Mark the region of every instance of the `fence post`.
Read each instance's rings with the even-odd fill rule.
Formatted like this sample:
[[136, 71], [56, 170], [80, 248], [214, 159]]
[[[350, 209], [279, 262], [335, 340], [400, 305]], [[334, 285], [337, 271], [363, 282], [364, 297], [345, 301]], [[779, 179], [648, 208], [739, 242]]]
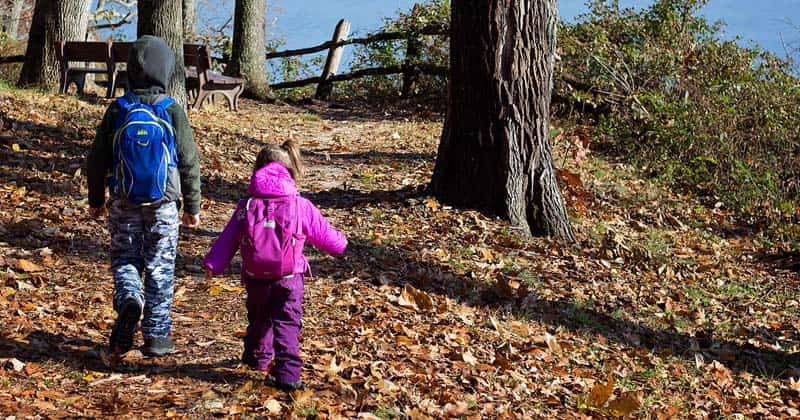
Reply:
[[320, 77], [320, 81], [317, 87], [316, 96], [317, 99], [326, 99], [330, 96], [332, 89], [332, 84], [329, 80], [331, 76], [335, 75], [338, 69], [343, 53], [343, 46], [336, 45], [336, 43], [346, 40], [349, 34], [350, 26], [350, 22], [344, 19], [338, 22], [332, 38], [334, 45], [330, 48], [323, 71]]
[[404, 64], [403, 74], [402, 95], [406, 97], [412, 94], [419, 78], [419, 70], [417, 66], [421, 49], [421, 42], [414, 34], [407, 39], [407, 45]]
[[[419, 58], [422, 47], [421, 42], [418, 37], [422, 35], [415, 34], [413, 30], [406, 40], [407, 44], [404, 65], [402, 90], [402, 94], [405, 98], [413, 93], [416, 83], [419, 78], [419, 72], [415, 65], [419, 62]], [[411, 14], [412, 19], [416, 20], [421, 11], [420, 3], [416, 3], [413, 7]]]

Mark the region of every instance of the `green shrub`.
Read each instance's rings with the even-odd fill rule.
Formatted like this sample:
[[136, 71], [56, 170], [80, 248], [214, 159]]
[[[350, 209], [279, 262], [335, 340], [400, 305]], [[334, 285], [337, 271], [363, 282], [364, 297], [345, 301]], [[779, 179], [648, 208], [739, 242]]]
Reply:
[[618, 1], [597, 1], [590, 3], [590, 11], [575, 24], [562, 26], [559, 36], [561, 61], [559, 70], [590, 87], [592, 101], [609, 103], [612, 111], [598, 118], [598, 128], [609, 151], [627, 158], [676, 187], [693, 191], [715, 202], [719, 200], [750, 222], [793, 222], [800, 204], [798, 147], [800, 138], [796, 129], [800, 123], [800, 84], [791, 70], [792, 64], [758, 48], [747, 48], [719, 38], [720, 24], [711, 24], [697, 13], [706, 0], [658, 0], [650, 8], [638, 11], [620, 8]]
[[[445, 66], [449, 65], [449, 39], [445, 36], [420, 34], [427, 28], [448, 28], [450, 19], [450, 0], [426, 0], [409, 12], [398, 12], [398, 17], [386, 19], [378, 32], [403, 32], [408, 33], [419, 42], [419, 57], [409, 61], [413, 63], [431, 64]], [[390, 40], [374, 42], [368, 45], [360, 45], [355, 48], [351, 69], [355, 70], [368, 68], [401, 65], [406, 61], [406, 51], [408, 43], [406, 40]], [[338, 85], [340, 92], [351, 95], [368, 96], [393, 96], [401, 93], [403, 76], [398, 74], [389, 76], [371, 76]], [[431, 95], [442, 97], [446, 89], [446, 79], [442, 77], [421, 75], [412, 94]]]
[[[617, 0], [593, 0], [588, 3], [589, 10], [574, 23], [561, 23], [558, 34], [558, 51], [560, 58], [555, 74], [557, 95], [571, 97], [571, 104], [604, 104], [605, 112], [588, 112], [586, 107], [570, 108], [568, 113], [596, 125], [600, 140], [594, 147], [625, 158], [656, 178], [676, 188], [693, 192], [713, 204], [720, 202], [737, 213], [742, 221], [757, 223], [767, 222], [782, 231], [796, 223], [800, 210], [800, 133], [800, 83], [793, 70], [793, 64], [757, 47], [741, 47], [738, 39], [725, 41], [720, 37], [721, 23], [711, 23], [698, 13], [708, 0], [656, 0], [648, 9], [621, 8]], [[449, 26], [449, 1], [429, 0], [415, 13], [401, 13], [399, 17], [385, 22], [382, 31], [419, 31], [428, 25]], [[405, 41], [389, 41], [357, 49], [355, 67], [360, 68], [401, 64], [405, 53]], [[380, 76], [347, 84], [348, 93], [368, 95], [398, 92], [401, 78]], [[427, 37], [422, 61], [447, 65], [449, 43], [433, 37]], [[426, 91], [444, 97], [445, 80], [432, 80], [423, 86]]]

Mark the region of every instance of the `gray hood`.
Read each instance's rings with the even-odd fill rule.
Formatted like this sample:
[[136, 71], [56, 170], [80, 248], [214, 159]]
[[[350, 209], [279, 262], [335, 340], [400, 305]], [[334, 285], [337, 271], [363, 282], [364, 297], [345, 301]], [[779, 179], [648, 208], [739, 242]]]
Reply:
[[175, 54], [163, 39], [146, 34], [133, 43], [128, 60], [128, 73], [129, 81], [133, 90], [146, 91], [153, 94], [166, 93], [169, 82], [175, 67]]

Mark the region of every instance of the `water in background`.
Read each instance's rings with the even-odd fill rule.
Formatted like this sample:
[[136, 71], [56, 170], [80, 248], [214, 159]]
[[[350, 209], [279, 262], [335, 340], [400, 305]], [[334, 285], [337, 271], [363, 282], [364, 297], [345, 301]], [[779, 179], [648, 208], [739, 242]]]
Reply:
[[[281, 38], [286, 42], [281, 48], [292, 49], [316, 45], [330, 39], [334, 28], [339, 19], [345, 18], [351, 21], [351, 33], [362, 34], [379, 29], [383, 18], [396, 15], [397, 10], [410, 10], [417, 0], [308, 0], [302, 1], [280, 0], [268, 0], [269, 8], [268, 16], [269, 24], [268, 32], [271, 38]], [[764, 0], [757, 2], [750, 0], [711, 0], [703, 10], [704, 15], [713, 21], [721, 20], [726, 23], [723, 36], [728, 39], [740, 36], [744, 45], [757, 44], [781, 56], [785, 56], [784, 41], [791, 46], [798, 47], [800, 40], [800, 31], [791, 24], [800, 25], [800, 0]], [[200, 8], [200, 28], [209, 25], [220, 26], [233, 15], [234, 0], [197, 0], [204, 6]], [[585, 0], [558, 0], [559, 9], [563, 20], [572, 21], [580, 14], [586, 11]], [[641, 7], [652, 4], [652, 0], [619, 0], [622, 7]], [[134, 37], [135, 25], [129, 25], [119, 32], [127, 38]], [[343, 64], [345, 68], [351, 57], [352, 48], [346, 48]]]
[[[375, 30], [380, 26], [382, 18], [395, 15], [397, 10], [410, 10], [416, 0], [308, 0], [301, 2], [282, 0], [274, 0], [273, 4], [271, 33], [285, 39], [287, 48], [299, 48], [317, 44], [329, 39], [337, 21], [343, 17], [351, 21], [351, 30], [362, 33]], [[800, 0], [763, 0], [757, 3], [750, 0], [710, 0], [703, 12], [711, 21], [722, 20], [727, 24], [724, 32], [728, 39], [739, 35], [745, 40], [753, 41], [769, 50], [780, 54], [784, 53], [781, 36], [788, 42], [797, 43], [800, 39], [800, 30], [794, 29], [787, 21], [800, 25]], [[585, 0], [558, 0], [559, 10], [563, 19], [573, 21], [576, 16], [586, 11]], [[622, 7], [641, 7], [652, 4], [652, 0], [620, 0]]]

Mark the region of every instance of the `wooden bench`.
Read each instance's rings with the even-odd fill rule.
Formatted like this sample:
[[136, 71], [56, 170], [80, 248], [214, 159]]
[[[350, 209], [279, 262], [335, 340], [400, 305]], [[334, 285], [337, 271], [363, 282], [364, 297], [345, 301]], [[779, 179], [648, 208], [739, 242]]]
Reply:
[[112, 96], [116, 95], [117, 89], [121, 88], [126, 92], [130, 90], [130, 86], [127, 69], [121, 69], [118, 67], [121, 63], [127, 65], [129, 54], [133, 44], [132, 42], [113, 42], [111, 49], [111, 59], [115, 66], [115, 71], [111, 90]]
[[225, 76], [212, 71], [212, 61], [207, 46], [198, 44], [184, 44], [184, 64], [186, 68], [186, 91], [194, 93], [194, 101], [192, 108], [199, 109], [205, 100], [217, 92], [223, 95], [227, 98], [231, 110], [238, 110], [238, 100], [244, 88], [244, 79], [235, 77]]
[[[119, 88], [129, 91], [130, 87], [127, 70], [118, 68], [118, 64], [126, 64], [132, 46], [131, 42], [109, 42], [61, 42], [56, 52], [60, 65], [60, 93], [66, 93], [70, 84], [75, 83], [80, 94], [84, 91], [86, 74], [105, 74], [107, 86], [106, 97], [111, 99]], [[187, 92], [193, 93], [194, 101], [191, 108], [199, 109], [206, 100], [218, 92], [226, 97], [232, 110], [238, 110], [238, 100], [244, 88], [244, 79], [225, 76], [211, 70], [212, 61], [207, 46], [199, 44], [184, 44], [184, 61]], [[104, 63], [106, 68], [70, 66], [70, 62]]]
[[[60, 65], [60, 73], [59, 84], [61, 93], [66, 93], [70, 85], [74, 83], [79, 94], [84, 93], [86, 74], [106, 74], [108, 82], [107, 97], [112, 96], [114, 74], [116, 70], [111, 53], [112, 41], [102, 42], [76, 42], [62, 41], [57, 48], [56, 55]], [[105, 64], [105, 68], [87, 66], [87, 63], [100, 63]], [[71, 66], [70, 62], [81, 62], [84, 66]]]

